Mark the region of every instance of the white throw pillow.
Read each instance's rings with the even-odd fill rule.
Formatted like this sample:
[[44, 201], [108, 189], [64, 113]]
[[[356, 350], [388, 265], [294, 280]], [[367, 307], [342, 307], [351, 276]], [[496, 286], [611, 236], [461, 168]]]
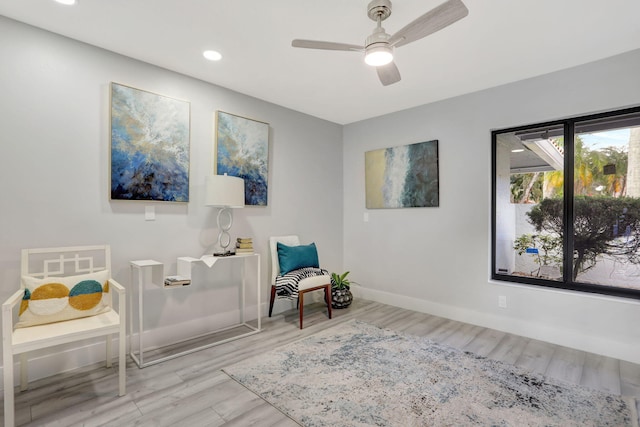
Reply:
[[62, 321], [96, 315], [110, 310], [104, 299], [104, 293], [109, 292], [108, 283], [109, 271], [105, 270], [98, 272], [76, 276], [58, 277], [50, 277], [42, 279], [29, 276], [22, 276], [22, 283], [25, 293], [20, 307], [19, 320], [15, 327], [25, 327]]

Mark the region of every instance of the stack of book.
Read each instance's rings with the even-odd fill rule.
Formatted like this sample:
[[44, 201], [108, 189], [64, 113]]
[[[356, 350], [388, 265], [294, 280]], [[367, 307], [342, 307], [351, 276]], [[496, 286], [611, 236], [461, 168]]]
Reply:
[[236, 247], [236, 254], [240, 255], [241, 254], [253, 254], [254, 252], [252, 241], [252, 238], [237, 238]]
[[185, 286], [190, 285], [191, 281], [190, 279], [182, 276], [169, 276], [165, 278], [164, 282], [164, 286], [167, 287], [174, 287]]

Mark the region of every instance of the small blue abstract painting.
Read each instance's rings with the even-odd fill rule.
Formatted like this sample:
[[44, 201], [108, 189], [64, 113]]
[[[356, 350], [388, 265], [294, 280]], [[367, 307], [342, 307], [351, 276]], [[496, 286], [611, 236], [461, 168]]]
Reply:
[[115, 83], [111, 83], [111, 200], [145, 200], [175, 202], [189, 202], [189, 183], [190, 103]]
[[242, 178], [245, 182], [245, 205], [260, 206], [267, 206], [268, 182], [268, 158], [269, 124], [249, 119], [220, 111], [217, 113], [216, 152], [216, 174], [221, 175], [225, 174]]
[[439, 207], [438, 140], [425, 142], [365, 152], [365, 178], [366, 208], [370, 209], [385, 208], [430, 207]]

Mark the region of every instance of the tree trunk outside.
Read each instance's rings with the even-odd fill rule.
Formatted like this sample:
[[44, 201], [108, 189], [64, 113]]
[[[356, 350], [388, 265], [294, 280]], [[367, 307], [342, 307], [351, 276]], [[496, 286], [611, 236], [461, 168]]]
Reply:
[[525, 203], [529, 200], [532, 189], [538, 178], [540, 174], [540, 172], [536, 172], [532, 175], [531, 179], [527, 185], [519, 202], [520, 203]]
[[578, 255], [574, 262], [573, 267], [572, 275], [573, 277], [573, 282], [576, 282], [577, 278], [577, 276], [582, 266], [582, 264], [584, 260], [584, 252], [580, 251], [578, 251]]

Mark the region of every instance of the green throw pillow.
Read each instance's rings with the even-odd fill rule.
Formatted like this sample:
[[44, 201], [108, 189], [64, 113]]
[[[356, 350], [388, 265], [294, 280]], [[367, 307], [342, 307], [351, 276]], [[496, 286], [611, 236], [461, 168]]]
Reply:
[[308, 245], [288, 246], [278, 242], [277, 247], [278, 258], [280, 267], [280, 274], [283, 275], [295, 270], [307, 267], [313, 267], [318, 268], [319, 264], [317, 251], [315, 243], [312, 243]]

